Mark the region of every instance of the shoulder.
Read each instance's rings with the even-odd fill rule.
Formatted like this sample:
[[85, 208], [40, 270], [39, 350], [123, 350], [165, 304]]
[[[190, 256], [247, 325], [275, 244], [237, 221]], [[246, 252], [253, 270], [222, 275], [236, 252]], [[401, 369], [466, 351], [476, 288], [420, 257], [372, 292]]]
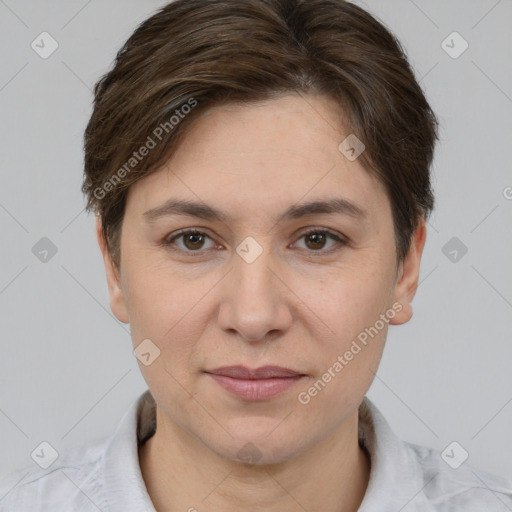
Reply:
[[488, 472], [477, 469], [466, 461], [460, 463], [467, 455], [458, 443], [442, 453], [435, 449], [411, 443], [404, 442], [417, 461], [420, 470], [423, 476], [424, 487], [423, 492], [436, 511], [441, 512], [454, 512], [458, 511], [469, 512], [502, 512], [506, 510], [512, 510], [512, 480], [498, 476]]
[[396, 435], [378, 408], [366, 396], [359, 410], [359, 439], [371, 457], [371, 470], [368, 488], [360, 510], [366, 512], [386, 511], [421, 512], [497, 512], [512, 511], [512, 481], [472, 467], [467, 451], [455, 441], [442, 451], [402, 440]]
[[0, 478], [0, 512], [41, 512], [51, 510], [55, 512], [74, 510], [89, 511], [95, 511], [103, 509], [104, 502], [102, 482], [102, 462], [108, 440], [102, 440], [85, 446], [81, 446], [70, 450], [60, 457], [46, 469], [40, 468], [36, 465], [19, 469], [12, 473]]

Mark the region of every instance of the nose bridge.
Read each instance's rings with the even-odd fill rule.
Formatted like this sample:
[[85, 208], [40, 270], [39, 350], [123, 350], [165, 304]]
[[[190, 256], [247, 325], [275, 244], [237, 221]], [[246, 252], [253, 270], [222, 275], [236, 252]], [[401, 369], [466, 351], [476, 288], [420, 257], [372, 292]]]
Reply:
[[258, 298], [263, 298], [268, 301], [272, 296], [272, 274], [268, 268], [271, 264], [272, 257], [270, 249], [267, 247], [263, 248], [256, 240], [250, 237], [237, 246], [237, 251], [238, 258], [234, 258], [234, 278], [236, 279], [237, 287], [243, 294], [240, 299], [244, 300], [246, 296], [254, 298], [252, 302]]
[[223, 329], [234, 330], [247, 340], [257, 340], [265, 338], [268, 332], [287, 329], [291, 320], [291, 315], [288, 309], [282, 287], [270, 269], [274, 267], [272, 255], [270, 248], [264, 246], [251, 237], [247, 237], [237, 246], [233, 261], [233, 269], [223, 303], [220, 308], [219, 321]]

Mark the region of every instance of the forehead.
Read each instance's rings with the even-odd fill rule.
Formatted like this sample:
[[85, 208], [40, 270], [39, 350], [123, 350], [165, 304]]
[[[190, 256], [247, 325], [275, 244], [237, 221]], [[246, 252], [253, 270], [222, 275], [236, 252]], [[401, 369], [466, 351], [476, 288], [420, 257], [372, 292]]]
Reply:
[[370, 211], [390, 208], [383, 185], [363, 167], [358, 159], [351, 161], [340, 151], [339, 146], [350, 134], [343, 126], [343, 113], [337, 103], [325, 96], [282, 95], [269, 101], [251, 104], [218, 106], [208, 110], [192, 124], [173, 155], [160, 169], [133, 185], [128, 193], [127, 210], [136, 210], [138, 214], [167, 200], [170, 195], [215, 205], [225, 210], [236, 209], [238, 214], [245, 212], [247, 216], [261, 214], [269, 210], [276, 212], [298, 202], [341, 197]]

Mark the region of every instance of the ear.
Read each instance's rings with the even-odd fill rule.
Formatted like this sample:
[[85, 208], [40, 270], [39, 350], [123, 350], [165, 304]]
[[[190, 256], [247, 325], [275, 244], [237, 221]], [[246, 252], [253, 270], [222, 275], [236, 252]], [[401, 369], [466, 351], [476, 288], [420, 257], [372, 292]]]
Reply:
[[394, 296], [394, 301], [400, 303], [402, 308], [390, 321], [391, 324], [399, 325], [409, 321], [413, 313], [411, 303], [415, 295], [418, 284], [421, 258], [426, 238], [426, 223], [424, 218], [422, 217], [413, 235], [408, 253], [404, 260], [400, 265], [397, 281], [395, 285]]
[[101, 215], [97, 215], [96, 222], [96, 233], [99, 246], [103, 257], [106, 273], [110, 298], [110, 306], [112, 311], [118, 320], [124, 323], [129, 323], [129, 317], [122, 289], [120, 275], [115, 265], [112, 260], [108, 250], [102, 227]]

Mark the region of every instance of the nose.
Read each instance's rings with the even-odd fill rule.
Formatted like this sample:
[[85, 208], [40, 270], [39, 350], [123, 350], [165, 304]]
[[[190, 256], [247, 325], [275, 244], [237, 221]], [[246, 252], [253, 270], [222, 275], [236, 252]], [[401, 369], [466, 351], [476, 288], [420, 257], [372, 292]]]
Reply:
[[250, 342], [265, 341], [285, 332], [290, 328], [293, 318], [290, 301], [293, 295], [283, 282], [284, 279], [275, 260], [271, 257], [270, 250], [265, 249], [252, 263], [235, 254], [233, 260], [233, 269], [223, 284], [222, 297], [218, 317], [219, 327], [228, 332], [236, 333], [243, 339]]

